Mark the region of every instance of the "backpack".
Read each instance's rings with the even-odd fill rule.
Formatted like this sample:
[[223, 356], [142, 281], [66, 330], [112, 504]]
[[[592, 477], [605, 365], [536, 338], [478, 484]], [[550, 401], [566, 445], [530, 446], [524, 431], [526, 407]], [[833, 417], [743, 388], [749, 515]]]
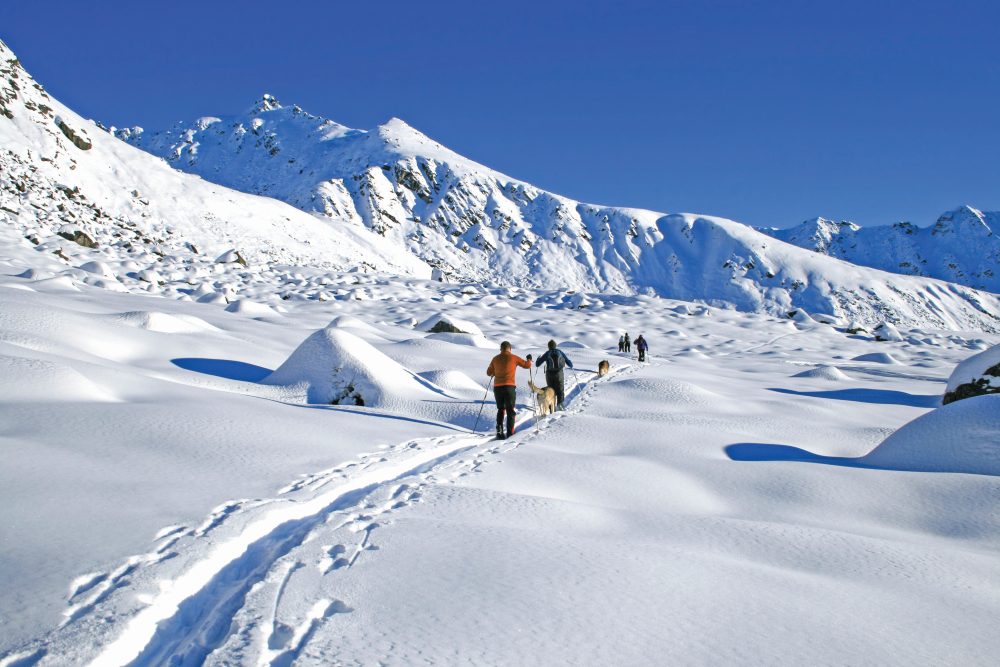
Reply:
[[546, 372], [554, 372], [561, 371], [565, 368], [566, 364], [564, 355], [559, 350], [551, 350], [547, 352], [546, 365]]

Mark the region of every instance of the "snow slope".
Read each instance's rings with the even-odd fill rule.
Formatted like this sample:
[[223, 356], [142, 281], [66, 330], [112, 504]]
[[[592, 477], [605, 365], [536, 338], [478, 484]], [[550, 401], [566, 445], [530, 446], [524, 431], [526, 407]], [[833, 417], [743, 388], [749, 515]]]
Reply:
[[[0, 211], [5, 225], [13, 225], [45, 251], [56, 252], [65, 244], [56, 234], [83, 231], [111, 258], [155, 266], [164, 254], [196, 262], [209, 261], [235, 247], [251, 262], [300, 264], [344, 269], [363, 265], [375, 270], [429, 276], [429, 267], [360, 226], [334, 225], [275, 200], [233, 191], [176, 171], [146, 153], [118, 141], [52, 98], [25, 70], [7, 46], [0, 42], [0, 144]], [[88, 139], [77, 146], [67, 133]]]
[[[1000, 610], [996, 397], [984, 396], [938, 408], [946, 380], [961, 361], [1000, 342], [988, 329], [992, 297], [953, 285], [857, 268], [783, 244], [767, 243], [767, 259], [809, 282], [749, 306], [766, 309], [825, 286], [846, 299], [842, 314], [896, 319], [899, 339], [884, 342], [825, 323], [819, 308], [778, 317], [640, 295], [439, 282], [363, 223], [355, 233], [272, 200], [238, 193], [177, 172], [93, 128], [48, 97], [3, 53], [0, 262], [0, 666], [96, 665], [561, 664], [994, 664], [1000, 643], [993, 626]], [[550, 338], [559, 341], [578, 369], [567, 374], [567, 411], [535, 422], [524, 370], [518, 372], [518, 433], [502, 443], [487, 438], [493, 417], [484, 368], [501, 339], [536, 355]], [[689, 245], [688, 267], [762, 238], [732, 221], [647, 215]], [[707, 267], [685, 287], [699, 298], [757, 294], [747, 282], [733, 286]], [[650, 363], [614, 352], [624, 330], [650, 341]], [[327, 405], [346, 370], [367, 403]], [[425, 326], [442, 318], [470, 333], [428, 333]], [[612, 372], [599, 380], [593, 370], [605, 358]]]
[[[368, 228], [396, 246], [408, 250], [451, 279], [590, 292], [644, 293], [727, 306], [746, 311], [780, 313], [800, 308], [874, 326], [884, 318], [913, 325], [997, 330], [998, 299], [963, 287], [872, 271], [788, 246], [742, 224], [710, 216], [671, 214], [586, 204], [550, 193], [463, 158], [396, 118], [369, 131], [351, 129], [293, 106], [285, 107], [266, 94], [244, 113], [228, 117], [206, 117], [159, 132], [133, 128], [114, 131], [118, 137], [166, 159], [171, 165], [229, 187], [277, 198], [340, 223]], [[991, 255], [983, 264], [997, 263]]]
[[908, 275], [927, 276], [992, 292], [1000, 292], [1000, 238], [994, 232], [1000, 225], [1000, 213], [980, 211], [970, 206], [942, 214], [932, 227], [918, 227], [910, 223], [864, 228], [847, 221], [836, 222], [817, 217], [787, 229], [759, 229], [763, 232], [783, 241], [856, 264]]
[[[44, 276], [49, 259], [7, 233], [0, 236], [0, 448], [1, 525], [0, 664], [356, 664], [425, 662], [491, 664], [897, 664], [930, 663], [991, 664], [1000, 647], [991, 628], [1000, 607], [995, 501], [1000, 479], [990, 472], [991, 450], [969, 446], [957, 424], [935, 418], [943, 381], [969, 353], [1000, 342], [996, 335], [905, 329], [903, 341], [880, 343], [825, 326], [641, 297], [594, 299], [585, 311], [543, 292], [481, 288], [369, 276], [369, 299], [287, 300], [281, 317], [261, 319], [214, 304], [111, 291], [83, 283], [74, 289]], [[550, 337], [559, 340], [579, 370], [568, 374], [568, 411], [533, 425], [530, 405], [521, 403], [519, 435], [501, 443], [471, 433], [470, 425], [488, 431], [492, 408], [479, 402], [490, 351], [421, 331], [415, 325], [438, 316], [461, 318], [524, 352], [539, 352]], [[317, 405], [266, 380], [285, 364], [299, 378], [313, 369], [296, 358], [316, 330], [373, 382], [391, 390], [415, 375], [452, 387], [436, 398], [454, 411], [454, 421], [438, 421], [442, 407], [415, 399], [401, 412], [374, 407]], [[651, 341], [650, 364], [613, 351], [625, 327]], [[980, 441], [996, 436], [975, 418], [963, 421]], [[599, 359], [610, 359], [612, 374], [598, 381], [593, 372]], [[962, 460], [960, 472], [924, 472], [945, 462]], [[936, 453], [943, 428], [953, 444], [946, 459]], [[835, 364], [838, 373], [802, 373]], [[520, 371], [519, 399], [528, 397]]]

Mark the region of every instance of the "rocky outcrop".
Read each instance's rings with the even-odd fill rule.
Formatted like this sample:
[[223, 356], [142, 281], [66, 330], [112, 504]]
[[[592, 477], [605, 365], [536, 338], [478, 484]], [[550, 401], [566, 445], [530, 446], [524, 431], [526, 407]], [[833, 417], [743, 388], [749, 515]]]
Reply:
[[958, 365], [949, 380], [942, 402], [946, 404], [971, 397], [988, 394], [1000, 393], [1000, 344], [967, 359]]
[[88, 248], [96, 248], [97, 244], [89, 235], [82, 231], [78, 230], [72, 231], [62, 231], [58, 232], [58, 235], [81, 246]]
[[91, 149], [93, 145], [92, 142], [83, 130], [77, 130], [71, 127], [65, 120], [58, 116], [55, 116], [55, 123], [65, 136], [78, 148], [85, 151]]

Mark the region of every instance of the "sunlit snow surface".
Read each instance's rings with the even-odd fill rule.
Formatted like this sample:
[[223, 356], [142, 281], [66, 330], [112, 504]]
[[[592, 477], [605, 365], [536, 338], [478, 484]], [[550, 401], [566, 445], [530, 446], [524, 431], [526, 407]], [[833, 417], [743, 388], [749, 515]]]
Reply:
[[[336, 225], [271, 199], [242, 194], [179, 172], [103, 132], [50, 98], [0, 43], [1, 95], [0, 218], [0, 665], [657, 664], [995, 664], [1000, 645], [994, 626], [1000, 610], [996, 395], [936, 407], [958, 362], [1000, 342], [996, 327], [997, 296], [950, 284], [862, 269], [774, 241], [729, 220], [622, 210], [605, 221], [624, 240], [633, 221], [645, 234], [601, 254], [602, 210], [519, 187], [507, 193], [566, 222], [562, 243], [534, 240], [502, 206], [494, 223], [525, 243], [497, 253], [509, 288], [427, 282], [443, 258], [477, 271], [485, 254], [461, 239], [435, 245], [393, 234], [347, 216]], [[501, 339], [522, 355], [541, 352], [550, 338], [572, 357], [566, 410], [535, 424], [524, 370], [519, 371], [519, 431], [510, 441], [488, 441], [494, 418], [485, 370]], [[780, 318], [632, 294], [645, 284], [677, 296], [777, 314]], [[378, 141], [412, 154], [416, 133], [395, 121], [379, 128]], [[870, 328], [885, 318], [898, 322], [898, 340], [879, 342], [847, 328], [855, 319]], [[649, 363], [616, 352], [617, 338], [626, 331], [650, 341]], [[452, 211], [471, 213], [481, 204], [477, 176], [454, 191], [479, 194]], [[89, 150], [72, 143], [55, 119], [89, 138]], [[443, 318], [467, 333], [426, 333]], [[351, 136], [346, 128], [328, 124], [329, 139]], [[369, 191], [396, 212], [387, 189]], [[411, 245], [443, 255], [415, 259]], [[610, 360], [611, 374], [595, 378], [600, 360]], [[327, 194], [346, 205], [347, 190]]]
[[[556, 293], [486, 289], [356, 274], [328, 274], [352, 289], [328, 301], [300, 299], [315, 283], [290, 281], [281, 313], [109, 291], [72, 274], [61, 281], [28, 242], [5, 236], [0, 247], [0, 434], [1, 541], [0, 650], [9, 664], [163, 664], [171, 656], [183, 664], [707, 664], [991, 664], [1000, 645], [993, 630], [1000, 603], [996, 398], [984, 397], [935, 408], [957, 362], [1000, 340], [988, 334], [902, 330], [902, 342], [878, 342], [802, 318], [796, 322], [642, 297], [591, 298], [582, 311]], [[510, 340], [518, 354], [540, 353], [550, 337], [560, 342], [579, 370], [568, 372], [568, 411], [533, 424], [524, 370], [519, 371], [520, 432], [509, 441], [490, 441], [469, 431], [490, 432], [495, 413], [488, 403], [477, 421], [493, 350], [476, 342]], [[303, 387], [335, 366], [363, 377], [375, 407], [318, 404]], [[418, 327], [441, 315], [477, 325], [477, 334], [427, 334]], [[617, 337], [626, 330], [651, 342], [649, 363], [616, 352]], [[264, 287], [240, 293], [250, 303], [267, 301]], [[598, 380], [593, 372], [602, 358], [611, 361], [611, 375]], [[325, 330], [316, 355], [303, 342]]]

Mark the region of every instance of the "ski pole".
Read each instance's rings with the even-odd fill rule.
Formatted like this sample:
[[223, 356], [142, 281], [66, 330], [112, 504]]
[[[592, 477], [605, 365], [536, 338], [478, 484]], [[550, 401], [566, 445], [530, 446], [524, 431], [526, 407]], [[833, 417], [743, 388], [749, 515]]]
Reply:
[[477, 434], [478, 423], [485, 405], [486, 399], [493, 382], [493, 377], [490, 377], [487, 389], [482, 401], [479, 413], [477, 417], [473, 431], [473, 434]]
[[[538, 411], [537, 407], [538, 401], [538, 396], [529, 386], [529, 390], [533, 397], [533, 403], [532, 403], [534, 419], [535, 432], [538, 433]], [[533, 385], [533, 367], [529, 365], [529, 379]]]

